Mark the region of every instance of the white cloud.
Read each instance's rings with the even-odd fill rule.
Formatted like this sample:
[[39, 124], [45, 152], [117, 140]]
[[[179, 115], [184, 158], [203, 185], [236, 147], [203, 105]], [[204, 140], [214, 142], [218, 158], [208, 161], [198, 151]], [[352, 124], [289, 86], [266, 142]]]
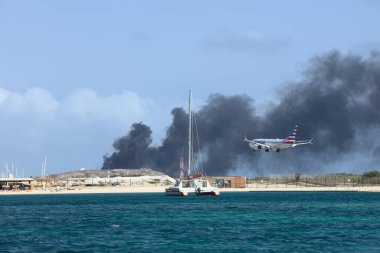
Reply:
[[122, 122], [134, 120], [144, 116], [148, 110], [146, 100], [143, 99], [134, 92], [124, 91], [119, 94], [112, 94], [108, 96], [100, 96], [90, 89], [82, 89], [75, 92], [64, 99], [61, 104], [61, 111], [66, 115], [70, 117], [74, 117], [78, 120], [85, 121], [99, 120], [104, 121], [118, 121]]
[[45, 121], [62, 120], [70, 119], [83, 122], [100, 121], [127, 122], [135, 120], [140, 120], [154, 108], [154, 100], [147, 98], [143, 98], [133, 92], [127, 90], [117, 94], [111, 94], [107, 96], [98, 95], [96, 92], [90, 89], [81, 89], [74, 92], [61, 100], [56, 99], [49, 91], [39, 88], [33, 88], [28, 90], [24, 93], [15, 92], [0, 88], [0, 117], [15, 118], [25, 117], [38, 120], [45, 119]]
[[23, 168], [31, 175], [38, 175], [40, 161], [46, 154], [49, 158], [50, 172], [65, 171], [81, 167], [100, 167], [102, 163], [101, 157], [106, 152], [111, 151], [114, 139], [127, 133], [131, 124], [137, 121], [142, 121], [160, 128], [159, 124], [163, 124], [160, 118], [165, 118], [162, 113], [164, 109], [168, 119], [170, 116], [162, 105], [158, 106], [154, 99], [142, 97], [135, 93], [127, 90], [116, 94], [100, 95], [90, 89], [82, 89], [75, 91], [63, 98], [54, 97], [49, 91], [39, 88], [33, 88], [23, 92], [10, 91], [0, 87], [0, 121], [2, 125], [0, 133], [0, 163], [7, 162], [13, 162]]
[[59, 107], [59, 103], [48, 91], [38, 88], [32, 88], [23, 93], [12, 92], [4, 89], [0, 88], [0, 114], [11, 116], [21, 116], [36, 117], [40, 120], [41, 119], [50, 119], [54, 117]]
[[2, 88], [0, 88], [0, 105], [3, 105], [9, 95], [9, 92], [6, 90]]

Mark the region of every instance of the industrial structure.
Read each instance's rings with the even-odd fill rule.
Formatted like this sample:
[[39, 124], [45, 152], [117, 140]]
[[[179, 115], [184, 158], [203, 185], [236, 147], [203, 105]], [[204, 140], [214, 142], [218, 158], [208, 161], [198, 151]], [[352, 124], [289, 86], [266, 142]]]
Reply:
[[0, 178], [0, 190], [29, 190], [31, 189], [31, 185], [34, 180], [33, 178], [15, 178], [9, 177], [11, 178]]

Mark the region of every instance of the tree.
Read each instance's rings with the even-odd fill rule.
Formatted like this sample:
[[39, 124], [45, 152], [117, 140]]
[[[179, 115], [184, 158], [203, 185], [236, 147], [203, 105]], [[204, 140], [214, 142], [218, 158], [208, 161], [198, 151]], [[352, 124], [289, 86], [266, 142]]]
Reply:
[[300, 179], [301, 175], [301, 174], [302, 173], [295, 173], [295, 179], [297, 183]]
[[380, 177], [380, 172], [375, 170], [373, 171], [364, 172], [362, 176], [364, 177], [371, 178], [376, 177]]

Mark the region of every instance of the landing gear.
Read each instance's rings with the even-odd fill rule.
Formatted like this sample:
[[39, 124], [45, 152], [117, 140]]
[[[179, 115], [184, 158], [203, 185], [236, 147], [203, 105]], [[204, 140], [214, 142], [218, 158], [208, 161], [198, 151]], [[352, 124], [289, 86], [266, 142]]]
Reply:
[[257, 146], [258, 149], [262, 149], [262, 146], [260, 145]]
[[265, 149], [265, 152], [269, 152], [269, 149]]
[[280, 151], [280, 149], [276, 149], [276, 152], [279, 153]]

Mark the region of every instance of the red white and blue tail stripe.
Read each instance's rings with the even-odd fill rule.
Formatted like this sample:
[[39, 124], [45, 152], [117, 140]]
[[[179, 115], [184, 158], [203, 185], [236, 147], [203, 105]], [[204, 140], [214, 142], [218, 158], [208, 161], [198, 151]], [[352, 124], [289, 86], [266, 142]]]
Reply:
[[296, 135], [298, 130], [298, 126], [296, 124], [293, 130], [290, 134], [288, 138], [284, 140], [284, 142], [282, 143], [287, 144], [294, 144], [296, 141]]

